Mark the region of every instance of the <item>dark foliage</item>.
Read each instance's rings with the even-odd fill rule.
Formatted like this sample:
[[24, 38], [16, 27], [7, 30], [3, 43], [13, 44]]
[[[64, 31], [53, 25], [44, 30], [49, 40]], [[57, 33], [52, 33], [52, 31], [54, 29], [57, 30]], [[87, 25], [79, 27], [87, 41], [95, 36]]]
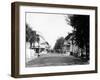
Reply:
[[55, 51], [59, 53], [62, 51], [63, 43], [64, 43], [64, 39], [65, 38], [61, 37], [56, 41], [54, 48]]
[[70, 21], [69, 22], [69, 23], [74, 29], [73, 33], [75, 34], [75, 41], [78, 46], [82, 49], [86, 48], [86, 57], [90, 56], [89, 55], [89, 36], [90, 38], [89, 33], [90, 33], [89, 28], [90, 24], [89, 23], [89, 15], [71, 15], [73, 16], [69, 16]]

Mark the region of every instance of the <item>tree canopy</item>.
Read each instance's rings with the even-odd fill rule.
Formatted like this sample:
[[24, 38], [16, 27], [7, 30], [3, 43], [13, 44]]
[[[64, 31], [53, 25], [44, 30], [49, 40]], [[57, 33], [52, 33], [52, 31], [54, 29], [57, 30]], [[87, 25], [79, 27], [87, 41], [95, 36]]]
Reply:
[[73, 31], [75, 35], [75, 39], [76, 43], [80, 48], [85, 48], [83, 47], [89, 44], [89, 15], [71, 15], [73, 16], [69, 16], [70, 22], [69, 23], [74, 29], [74, 31]]
[[[90, 33], [89, 27], [90, 29], [89, 25], [90, 27], [89, 19], [89, 15], [71, 15], [73, 16], [69, 16], [69, 24], [75, 29], [73, 31], [74, 35], [74, 39], [76, 43], [81, 49], [85, 49], [86, 51], [86, 57], [88, 61], [89, 59], [89, 41], [90, 35], [89, 37]], [[67, 21], [68, 21], [68, 20], [67, 19]]]
[[[59, 38], [58, 38], [55, 44], [54, 49], [57, 53], [58, 51], [59, 53], [62, 49], [64, 41], [64, 39], [65, 38], [61, 37]], [[59, 50], [60, 50], [60, 51], [59, 51]]]
[[33, 31], [27, 23], [26, 25], [26, 41], [29, 42], [35, 42], [36, 40], [37, 34], [36, 36], [36, 31]]

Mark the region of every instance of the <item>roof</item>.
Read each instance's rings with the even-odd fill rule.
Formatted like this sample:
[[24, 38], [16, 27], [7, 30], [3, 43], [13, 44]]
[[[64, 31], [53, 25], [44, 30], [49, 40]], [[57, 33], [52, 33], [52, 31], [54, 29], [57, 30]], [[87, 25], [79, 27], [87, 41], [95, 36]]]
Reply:
[[65, 37], [65, 40], [71, 39], [69, 38], [71, 37], [75, 34], [71, 33], [69, 34], [67, 34], [69, 35]]

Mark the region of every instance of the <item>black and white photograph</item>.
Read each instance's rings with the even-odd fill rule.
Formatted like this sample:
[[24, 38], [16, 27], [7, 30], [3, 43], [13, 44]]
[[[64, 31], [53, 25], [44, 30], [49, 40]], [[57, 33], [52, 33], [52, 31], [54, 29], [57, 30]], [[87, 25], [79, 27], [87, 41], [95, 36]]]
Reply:
[[12, 4], [12, 76], [17, 77], [30, 77], [47, 76], [76, 74], [95, 73], [97, 73], [97, 7], [89, 6], [68, 5], [54, 4], [31, 3], [20, 2], [16, 2]]
[[54, 66], [58, 66], [81, 65], [88, 65], [90, 62], [90, 52], [89, 50], [90, 42], [89, 38], [90, 40], [90, 16], [88, 15], [70, 14], [60, 14], [54, 13], [56, 14], [48, 13], [42, 13], [26, 12], [25, 14], [26, 24], [25, 22], [26, 28], [26, 42], [25, 61], [26, 64], [24, 65], [27, 67], [37, 67]]

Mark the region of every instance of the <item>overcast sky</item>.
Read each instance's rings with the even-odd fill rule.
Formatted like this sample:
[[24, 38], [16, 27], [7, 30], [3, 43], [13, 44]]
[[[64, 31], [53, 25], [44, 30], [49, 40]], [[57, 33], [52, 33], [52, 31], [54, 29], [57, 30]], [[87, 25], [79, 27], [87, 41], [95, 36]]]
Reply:
[[68, 23], [64, 20], [68, 17], [68, 15], [56, 14], [50, 14], [36, 13], [26, 13], [26, 22], [32, 29], [37, 31], [41, 33], [41, 34], [50, 45], [52, 49], [53, 48], [55, 43], [58, 38], [62, 37], [66, 37], [68, 34], [68, 32], [72, 32], [73, 28], [67, 24]]

